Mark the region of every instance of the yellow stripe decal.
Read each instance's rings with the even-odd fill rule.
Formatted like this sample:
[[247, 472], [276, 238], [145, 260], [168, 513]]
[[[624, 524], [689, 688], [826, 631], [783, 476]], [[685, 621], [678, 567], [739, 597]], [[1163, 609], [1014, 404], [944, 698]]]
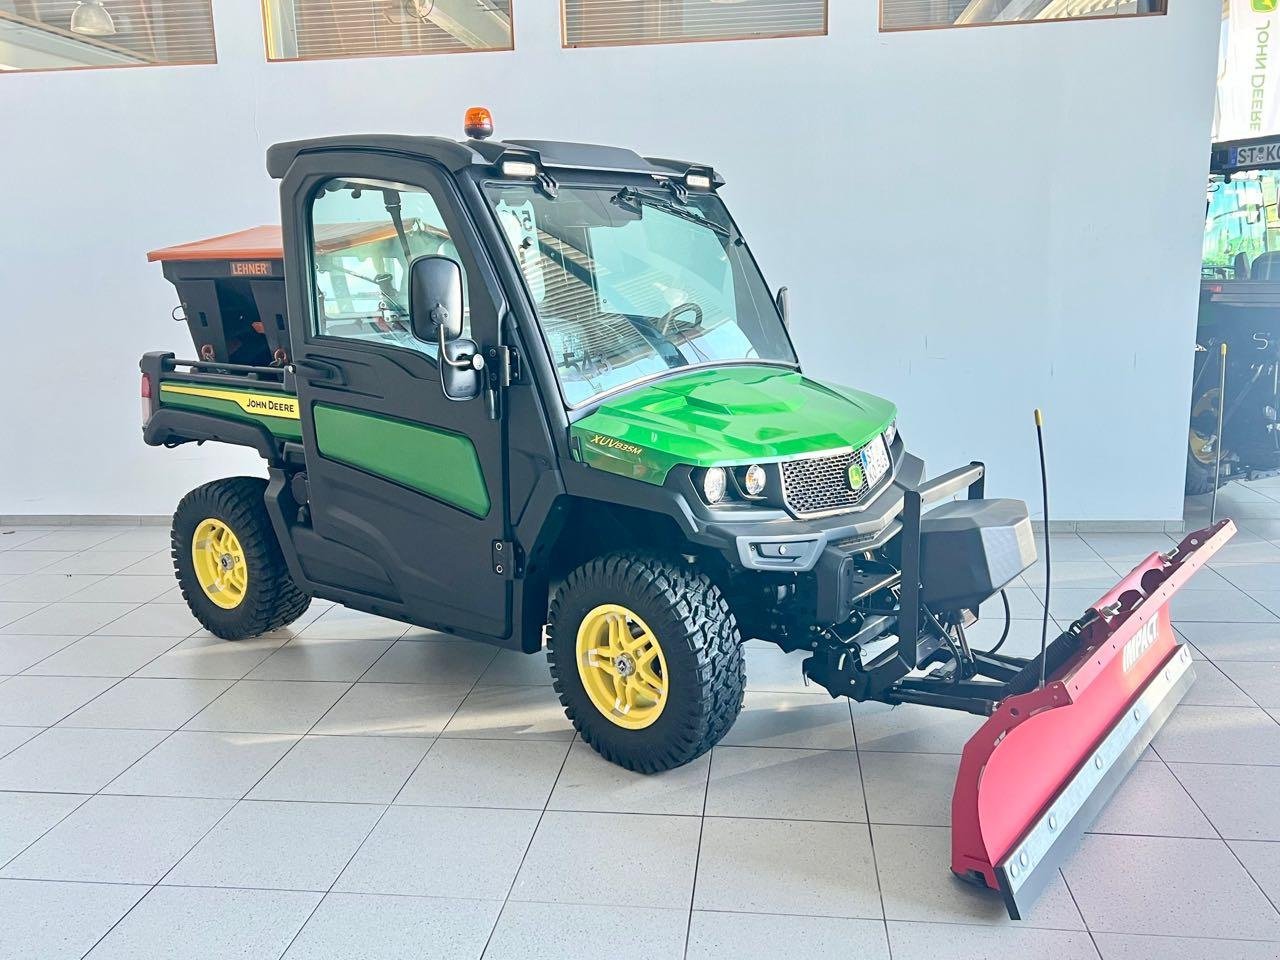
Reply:
[[164, 394], [179, 394], [233, 402], [249, 414], [295, 420], [300, 420], [299, 404], [297, 398], [280, 394], [263, 394], [168, 383], [162, 383], [161, 388], [162, 400]]

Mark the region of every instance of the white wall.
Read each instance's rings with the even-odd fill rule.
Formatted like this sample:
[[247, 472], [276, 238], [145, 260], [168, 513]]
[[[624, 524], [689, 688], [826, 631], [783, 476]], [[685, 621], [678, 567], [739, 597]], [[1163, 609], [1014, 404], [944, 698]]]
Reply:
[[276, 187], [264, 172], [264, 150], [279, 139], [372, 131], [458, 135], [464, 107], [484, 103], [494, 108], [499, 135], [599, 141], [712, 162], [728, 177], [726, 196], [773, 284], [792, 287], [797, 338], [809, 372], [885, 394], [899, 402], [907, 444], [938, 470], [981, 457], [991, 466], [990, 491], [1038, 500], [1031, 407], [1046, 408], [1056, 519], [1160, 520], [1180, 517], [1185, 433], [1219, 11], [1211, 2], [1176, 2], [1169, 17], [879, 35], [873, 0], [832, 2], [829, 38], [561, 50], [554, 0], [518, 0], [515, 53], [269, 64], [264, 61], [257, 2], [215, 0], [219, 65], [6, 76], [0, 85], [0, 514], [166, 514], [185, 490], [213, 476], [258, 469], [253, 458], [231, 449], [150, 450], [139, 439], [136, 361], [145, 349], [193, 352], [183, 327], [168, 320], [175, 292], [143, 255], [149, 249], [277, 219]]

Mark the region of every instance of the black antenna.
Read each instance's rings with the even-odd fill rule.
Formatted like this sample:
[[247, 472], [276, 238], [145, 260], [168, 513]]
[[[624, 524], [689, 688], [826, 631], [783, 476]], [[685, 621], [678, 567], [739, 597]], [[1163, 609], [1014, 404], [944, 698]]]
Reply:
[[1047, 640], [1051, 581], [1049, 507], [1047, 473], [1043, 432], [1043, 418], [1040, 408], [1035, 408], [1034, 415], [1037, 436], [1042, 487], [1044, 538], [1045, 587], [1040, 656], [1039, 686], [1044, 687], [1046, 683]]

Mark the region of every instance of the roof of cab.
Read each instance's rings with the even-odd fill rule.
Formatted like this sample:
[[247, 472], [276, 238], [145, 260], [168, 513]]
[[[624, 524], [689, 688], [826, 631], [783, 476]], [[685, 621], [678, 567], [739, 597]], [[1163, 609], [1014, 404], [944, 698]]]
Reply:
[[375, 134], [371, 135], [349, 135], [285, 142], [270, 147], [267, 152], [267, 169], [273, 179], [282, 179], [299, 156], [311, 153], [347, 150], [374, 151], [436, 160], [455, 172], [473, 166], [493, 166], [505, 158], [532, 158], [541, 166], [551, 169], [601, 170], [668, 177], [685, 175], [691, 170], [706, 171], [720, 186], [723, 182], [710, 166], [686, 161], [643, 157], [628, 149], [603, 145], [541, 140], [482, 141], [478, 140], [456, 141], [441, 137]]

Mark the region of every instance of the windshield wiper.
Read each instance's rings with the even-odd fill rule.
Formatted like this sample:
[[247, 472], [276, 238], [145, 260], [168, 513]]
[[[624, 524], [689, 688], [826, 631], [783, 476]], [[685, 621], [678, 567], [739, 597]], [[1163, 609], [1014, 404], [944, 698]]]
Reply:
[[611, 202], [633, 212], [639, 213], [641, 207], [646, 206], [659, 209], [685, 220], [708, 228], [727, 240], [730, 236], [729, 230], [699, 213], [681, 206], [669, 198], [648, 193], [632, 187], [624, 187], [611, 198]]

